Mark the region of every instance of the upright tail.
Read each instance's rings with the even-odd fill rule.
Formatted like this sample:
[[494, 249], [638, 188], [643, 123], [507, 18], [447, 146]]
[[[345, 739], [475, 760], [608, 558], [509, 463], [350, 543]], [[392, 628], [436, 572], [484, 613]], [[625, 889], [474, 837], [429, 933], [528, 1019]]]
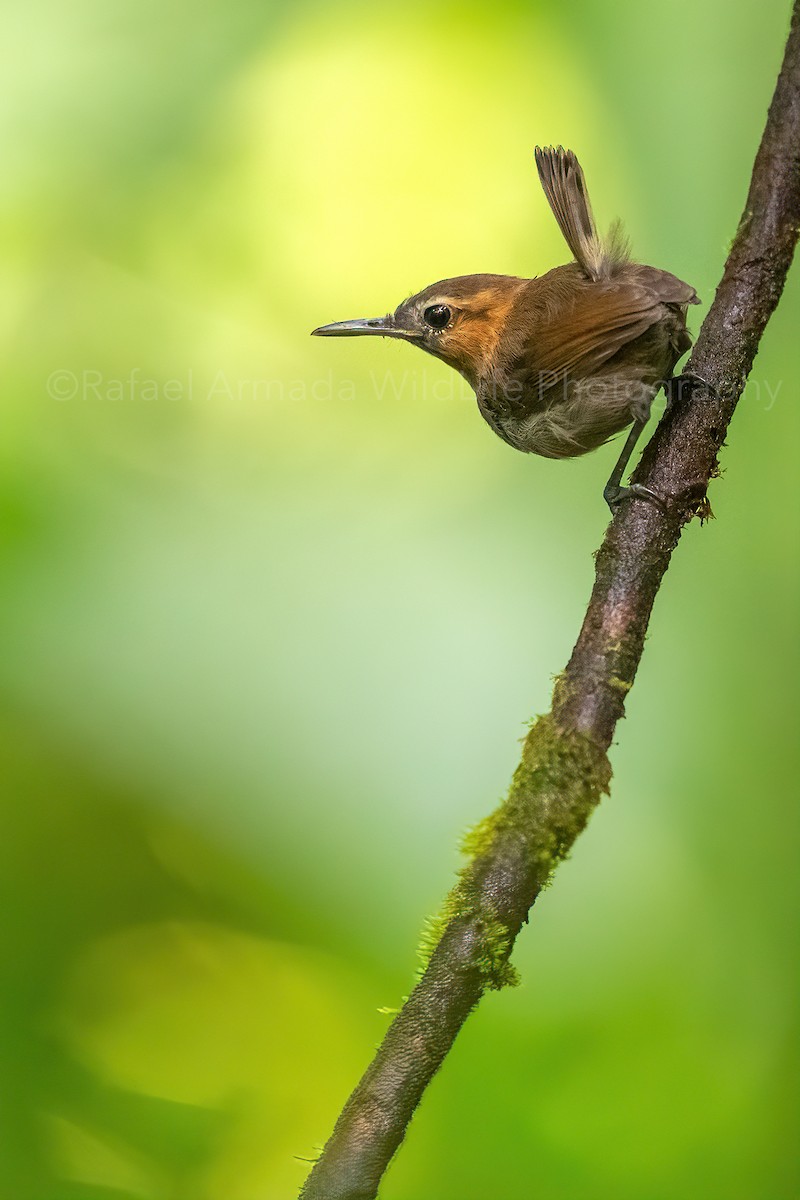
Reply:
[[542, 187], [564, 237], [576, 261], [592, 280], [608, 279], [630, 258], [619, 225], [614, 226], [605, 243], [599, 236], [594, 220], [582, 169], [574, 153], [560, 147], [535, 148], [535, 158]]

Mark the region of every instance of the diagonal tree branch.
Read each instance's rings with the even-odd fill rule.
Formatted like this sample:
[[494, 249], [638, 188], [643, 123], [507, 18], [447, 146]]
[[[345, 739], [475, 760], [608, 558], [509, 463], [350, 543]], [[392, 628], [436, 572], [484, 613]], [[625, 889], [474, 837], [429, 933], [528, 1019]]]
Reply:
[[514, 977], [508, 960], [515, 939], [541, 889], [585, 825], [611, 778], [607, 751], [637, 669], [654, 600], [684, 526], [696, 515], [709, 515], [706, 487], [717, 472], [717, 457], [767, 323], [780, 298], [800, 230], [800, 0], [796, 0], [785, 56], [756, 160], [746, 205], [716, 296], [701, 329], [687, 370], [710, 386], [692, 386], [689, 396], [669, 409], [644, 453], [633, 479], [672, 499], [665, 512], [648, 503], [623, 504], [610, 524], [597, 557], [595, 583], [583, 625], [568, 666], [555, 687], [551, 713], [538, 719], [530, 730], [507, 799], [468, 837], [468, 859], [430, 940], [435, 943], [425, 973], [386, 1034], [376, 1056], [352, 1094], [301, 1193], [304, 1200], [374, 1200], [381, 1179], [426, 1088], [449, 1051], [465, 1019], [487, 989], [501, 987]]

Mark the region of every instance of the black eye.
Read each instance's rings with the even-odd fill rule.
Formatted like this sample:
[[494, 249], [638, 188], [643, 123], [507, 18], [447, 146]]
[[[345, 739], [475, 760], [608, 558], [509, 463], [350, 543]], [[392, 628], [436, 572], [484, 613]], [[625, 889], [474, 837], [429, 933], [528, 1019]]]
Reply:
[[423, 318], [428, 325], [435, 329], [440, 330], [445, 328], [451, 320], [452, 313], [450, 308], [442, 304], [427, 307], [423, 314]]

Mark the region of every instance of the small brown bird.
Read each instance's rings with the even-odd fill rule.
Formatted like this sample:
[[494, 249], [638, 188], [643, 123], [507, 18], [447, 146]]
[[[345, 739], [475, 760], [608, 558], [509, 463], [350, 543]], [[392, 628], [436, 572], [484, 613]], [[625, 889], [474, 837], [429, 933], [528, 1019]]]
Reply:
[[632, 262], [618, 223], [603, 240], [595, 224], [582, 170], [574, 153], [561, 148], [536, 148], [535, 158], [543, 190], [575, 261], [531, 279], [481, 273], [439, 281], [410, 297], [387, 316], [338, 322], [314, 329], [315, 336], [373, 335], [406, 339], [459, 371], [474, 389], [481, 414], [496, 433], [513, 448], [551, 458], [576, 457], [594, 449], [632, 424], [627, 442], [603, 493], [610, 506], [631, 495], [661, 502], [648, 488], [620, 486], [623, 474], [659, 387], [668, 390], [676, 362], [692, 345], [686, 326], [687, 305], [699, 302], [693, 288], [670, 273]]

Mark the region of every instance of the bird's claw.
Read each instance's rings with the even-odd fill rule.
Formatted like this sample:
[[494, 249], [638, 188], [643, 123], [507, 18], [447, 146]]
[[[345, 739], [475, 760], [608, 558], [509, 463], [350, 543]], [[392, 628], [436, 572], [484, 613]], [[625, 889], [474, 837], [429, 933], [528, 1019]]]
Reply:
[[603, 495], [613, 515], [617, 507], [623, 500], [634, 499], [642, 499], [654, 504], [663, 512], [667, 512], [667, 505], [665, 500], [651, 489], [641, 484], [631, 484], [627, 486], [606, 485]]
[[667, 411], [683, 399], [685, 385], [690, 398], [694, 389], [699, 387], [709, 393], [712, 397], [717, 398], [718, 394], [714, 387], [700, 376], [690, 372], [687, 372], [671, 376], [663, 385], [666, 398], [666, 407]]

